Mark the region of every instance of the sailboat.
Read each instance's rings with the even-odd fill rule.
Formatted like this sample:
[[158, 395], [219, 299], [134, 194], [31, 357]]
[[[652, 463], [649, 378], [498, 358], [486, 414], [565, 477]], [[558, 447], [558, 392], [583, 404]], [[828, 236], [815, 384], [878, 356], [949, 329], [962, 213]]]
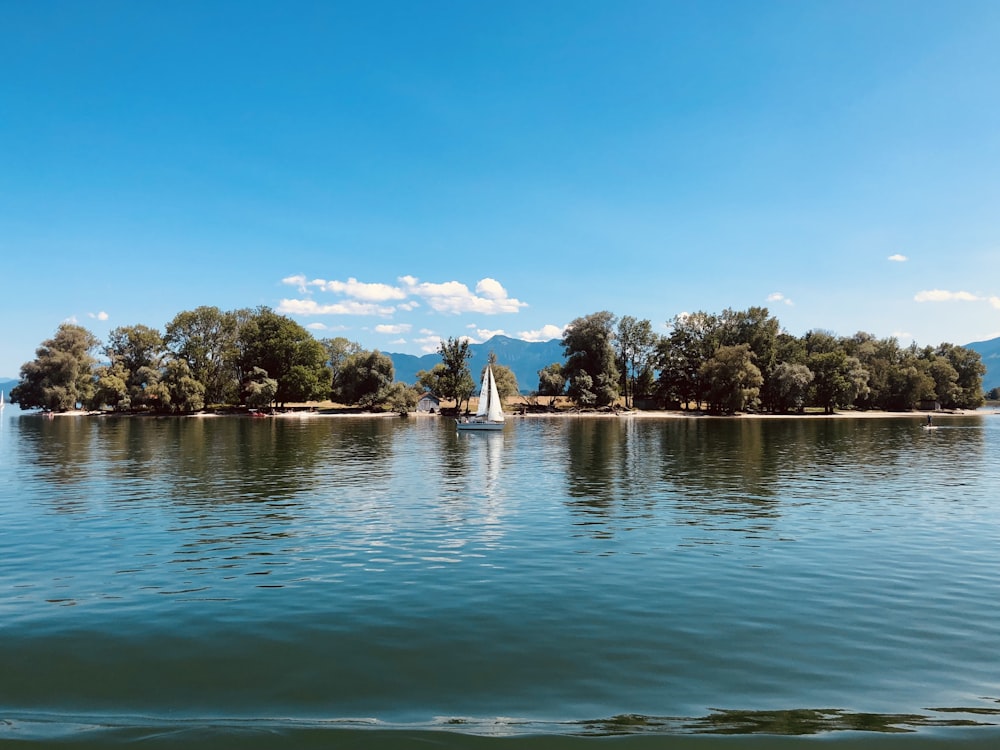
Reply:
[[5, 405], [3, 392], [4, 391], [0, 390], [0, 411], [2, 411], [3, 410]]
[[484, 372], [477, 411], [473, 417], [458, 419], [457, 424], [457, 430], [499, 431], [504, 428], [505, 418], [492, 369], [489, 364]]

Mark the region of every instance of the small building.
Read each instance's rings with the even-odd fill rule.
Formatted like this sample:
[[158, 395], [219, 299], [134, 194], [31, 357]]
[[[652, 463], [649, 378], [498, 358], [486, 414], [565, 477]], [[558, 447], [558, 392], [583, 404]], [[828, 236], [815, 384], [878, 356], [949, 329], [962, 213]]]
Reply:
[[416, 408], [417, 412], [430, 413], [436, 413], [440, 411], [440, 400], [433, 393], [425, 392], [419, 399]]
[[923, 411], [940, 411], [942, 407], [939, 401], [933, 400], [921, 400], [918, 405], [918, 410]]

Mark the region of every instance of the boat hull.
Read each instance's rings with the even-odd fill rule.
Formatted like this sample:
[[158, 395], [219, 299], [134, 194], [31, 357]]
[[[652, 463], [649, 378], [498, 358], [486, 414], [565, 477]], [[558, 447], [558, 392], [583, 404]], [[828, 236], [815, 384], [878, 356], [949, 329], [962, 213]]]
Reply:
[[458, 431], [498, 431], [503, 430], [505, 422], [475, 421], [459, 421], [456, 423]]

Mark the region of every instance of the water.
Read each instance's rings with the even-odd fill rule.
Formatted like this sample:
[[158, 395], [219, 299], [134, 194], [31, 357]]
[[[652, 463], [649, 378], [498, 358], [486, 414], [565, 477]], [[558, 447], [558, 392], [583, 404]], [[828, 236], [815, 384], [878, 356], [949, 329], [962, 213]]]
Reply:
[[434, 418], [44, 418], [7, 409], [0, 419], [0, 744], [100, 746], [138, 742], [189, 747], [475, 747], [500, 743], [531, 747], [589, 747], [597, 736], [640, 747], [788, 747], [820, 738], [850, 747], [995, 746], [1000, 740], [1000, 416], [938, 417], [939, 430], [923, 431], [915, 419], [773, 419], [530, 418], [513, 421], [502, 434], [457, 434], [452, 423]]

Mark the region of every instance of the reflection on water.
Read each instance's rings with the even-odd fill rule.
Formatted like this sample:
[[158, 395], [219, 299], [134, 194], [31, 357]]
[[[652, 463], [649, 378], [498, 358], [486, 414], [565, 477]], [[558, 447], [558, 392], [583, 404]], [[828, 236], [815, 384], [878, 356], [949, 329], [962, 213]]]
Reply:
[[912, 420], [546, 418], [515, 420], [500, 434], [458, 433], [449, 420], [380, 418], [198, 419], [28, 417], [5, 418], [0, 443], [0, 630], [0, 730], [38, 739], [93, 720], [109, 733], [196, 731], [210, 715], [228, 742], [248, 720], [306, 742], [302, 732], [377, 726], [387, 730], [470, 735], [806, 735], [836, 731], [932, 734], [997, 725], [997, 644], [1000, 638], [1000, 510], [996, 504], [1000, 418], [942, 419], [939, 431], [922, 432]]
[[703, 717], [684, 718], [631, 715], [616, 716], [606, 720], [580, 722], [583, 733], [604, 736], [648, 734], [660, 734], [680, 731], [701, 734], [741, 735], [756, 734], [787, 736], [817, 735], [837, 731], [851, 731], [893, 733], [907, 733], [930, 727], [954, 727], [993, 726], [993, 722], [984, 717], [1000, 716], [1000, 708], [942, 708], [928, 709], [929, 713], [909, 714], [890, 714], [856, 713], [835, 709], [800, 709], [773, 711], [720, 710]]

